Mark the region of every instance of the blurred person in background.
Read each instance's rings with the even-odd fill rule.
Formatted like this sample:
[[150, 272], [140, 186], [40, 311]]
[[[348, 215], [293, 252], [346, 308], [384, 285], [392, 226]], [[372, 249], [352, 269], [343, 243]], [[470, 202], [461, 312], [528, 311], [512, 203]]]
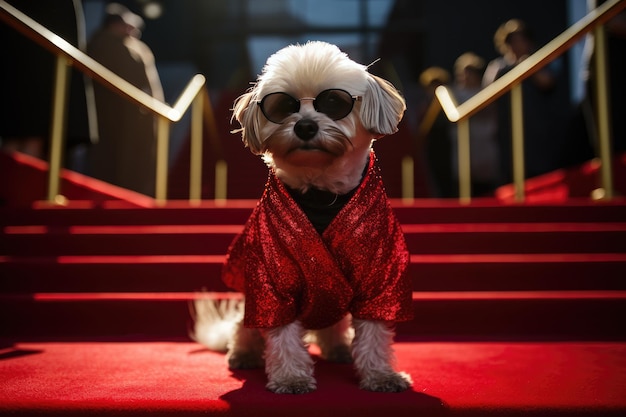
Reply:
[[435, 89], [441, 85], [448, 86], [451, 80], [450, 72], [440, 67], [434, 66], [426, 69], [420, 73], [419, 82], [425, 93], [426, 106], [419, 116], [419, 124], [417, 134], [417, 154], [422, 153], [426, 156], [425, 160], [429, 177], [430, 193], [432, 197], [441, 198], [450, 198], [458, 195], [454, 185], [453, 173], [451, 163], [450, 123], [443, 112], [439, 103], [435, 96]]
[[[497, 141], [496, 118], [496, 110], [494, 106], [488, 106], [470, 118], [469, 124], [470, 128], [470, 167], [472, 196], [489, 196], [501, 182], [500, 165], [500, 154]], [[468, 100], [482, 89], [482, 80], [485, 67], [485, 60], [472, 52], [466, 52], [458, 57], [454, 66], [454, 83], [452, 88], [453, 94], [459, 104]], [[452, 167], [454, 178], [458, 180], [458, 151], [457, 124], [451, 128], [452, 146]]]
[[[626, 152], [626, 122], [621, 114], [626, 98], [626, 11], [622, 11], [605, 24], [607, 55], [606, 67], [607, 71], [610, 136], [612, 151], [616, 153]], [[595, 83], [596, 73], [594, 66], [595, 48], [593, 34], [589, 34], [586, 39], [583, 59], [584, 65], [582, 77], [585, 87], [585, 95], [576, 108], [576, 112], [571, 124], [569, 134], [576, 147], [571, 148], [567, 161], [569, 165], [577, 164], [591, 159], [599, 155], [597, 131], [596, 110], [597, 112]], [[595, 1], [590, 1], [589, 7], [595, 7]], [[605, 1], [598, 1], [599, 5]]]
[[[561, 60], [557, 59], [541, 69], [522, 82], [525, 174], [526, 178], [537, 176], [562, 167], [562, 154], [567, 147], [566, 136], [566, 119], [571, 112], [567, 94], [564, 94], [567, 83], [564, 77], [564, 68]], [[488, 64], [483, 77], [483, 87], [490, 84], [508, 72], [535, 52], [535, 46], [531, 31], [524, 22], [518, 19], [512, 19], [500, 25], [494, 36], [494, 45], [501, 55]], [[511, 109], [510, 111], [510, 92], [496, 101], [498, 114], [497, 120], [498, 140], [501, 151], [502, 172], [505, 182], [511, 182], [512, 176]]]
[[[102, 85], [95, 84], [95, 93], [99, 132], [99, 141], [90, 149], [88, 173], [93, 176], [102, 180], [153, 197], [155, 192], [156, 138], [156, 118], [153, 114]], [[89, 41], [87, 50], [89, 55], [122, 78], [158, 100], [164, 101], [164, 94], [152, 51], [140, 38], [144, 23], [143, 19], [120, 4], [112, 3], [106, 6], [106, 12], [102, 24]]]

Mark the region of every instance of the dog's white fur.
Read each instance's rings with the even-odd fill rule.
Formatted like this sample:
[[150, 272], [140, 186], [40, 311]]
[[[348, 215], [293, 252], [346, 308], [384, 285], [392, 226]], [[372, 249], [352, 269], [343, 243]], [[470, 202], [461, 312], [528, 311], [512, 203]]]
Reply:
[[[242, 139], [252, 152], [260, 155], [282, 181], [290, 187], [305, 192], [311, 187], [337, 194], [345, 194], [359, 185], [374, 140], [395, 132], [405, 110], [405, 100], [390, 83], [369, 73], [367, 67], [351, 60], [334, 45], [321, 42], [310, 42], [304, 45], [288, 46], [270, 57], [253, 87], [235, 101], [233, 118], [241, 124]], [[264, 366], [268, 377], [267, 388], [276, 393], [302, 393], [314, 390], [317, 386], [313, 374], [313, 361], [307, 349], [307, 341], [313, 341], [319, 345], [323, 358], [340, 362], [354, 362], [363, 389], [375, 391], [394, 392], [406, 390], [412, 384], [408, 375], [394, 371], [393, 336], [392, 323], [358, 320], [351, 321], [349, 314], [343, 320], [327, 329], [310, 333], [314, 338], [305, 340], [306, 329], [297, 321], [281, 327], [261, 330], [245, 328], [239, 321], [232, 339], [221, 345], [212, 340], [211, 347], [218, 350], [227, 347], [229, 367], [237, 369]], [[334, 121], [324, 114], [316, 111], [311, 100], [302, 100], [299, 112], [291, 115], [280, 125], [266, 119], [257, 103], [268, 93], [285, 92], [296, 98], [316, 97], [322, 90], [338, 88], [360, 97], [347, 117]], [[320, 129], [311, 140], [303, 141], [294, 132], [294, 124], [305, 118], [316, 122]], [[203, 329], [206, 320], [196, 320], [195, 337], [201, 343], [210, 332]], [[197, 301], [195, 310], [212, 311], [201, 305], [208, 301]], [[239, 320], [240, 315], [234, 313], [233, 317]]]
[[[275, 169], [278, 177], [290, 187], [304, 191], [311, 187], [342, 194], [351, 190], [359, 184], [364, 166], [368, 157], [372, 141], [382, 136], [395, 133], [405, 110], [405, 101], [393, 86], [387, 81], [368, 73], [366, 67], [351, 60], [335, 46], [320, 42], [310, 42], [304, 45], [291, 45], [271, 56], [254, 86], [235, 101], [233, 117], [241, 124], [242, 139], [253, 153], [262, 155], [267, 164]], [[315, 97], [319, 92], [330, 88], [342, 89], [363, 98], [356, 102], [353, 111], [345, 118], [335, 121], [316, 111], [310, 100], [303, 100], [299, 112], [286, 119], [283, 124], [275, 124], [266, 119], [257, 104], [266, 94], [285, 91], [296, 98]], [[319, 131], [312, 141], [308, 141], [307, 147], [317, 147], [319, 151], [298, 151], [303, 143], [294, 133], [294, 126], [297, 121], [304, 118], [313, 119], [319, 126]]]

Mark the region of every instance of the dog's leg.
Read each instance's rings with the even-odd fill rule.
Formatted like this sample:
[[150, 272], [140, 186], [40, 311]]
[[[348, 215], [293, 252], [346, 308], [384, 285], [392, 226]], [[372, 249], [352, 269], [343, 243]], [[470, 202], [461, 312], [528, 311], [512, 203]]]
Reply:
[[266, 344], [265, 357], [265, 367], [268, 378], [267, 387], [271, 392], [297, 394], [306, 393], [316, 389], [316, 382], [313, 376], [313, 360], [303, 340], [304, 330], [301, 324], [297, 321], [287, 325], [265, 331]]
[[327, 360], [340, 363], [352, 363], [353, 359], [350, 351], [350, 347], [354, 334], [351, 324], [351, 319], [350, 315], [346, 315], [343, 319], [328, 328], [313, 331], [315, 342], [320, 348], [322, 357]]
[[366, 390], [384, 392], [399, 392], [408, 389], [412, 382], [408, 374], [397, 372], [393, 369], [395, 358], [392, 347], [394, 333], [388, 323], [364, 320], [354, 320], [355, 336], [352, 347], [352, 352], [356, 369], [361, 379], [360, 387]]
[[265, 346], [263, 337], [258, 329], [246, 328], [240, 321], [237, 326], [231, 342], [229, 344], [229, 348], [227, 358], [230, 369], [245, 369], [262, 368], [264, 365], [263, 355]]

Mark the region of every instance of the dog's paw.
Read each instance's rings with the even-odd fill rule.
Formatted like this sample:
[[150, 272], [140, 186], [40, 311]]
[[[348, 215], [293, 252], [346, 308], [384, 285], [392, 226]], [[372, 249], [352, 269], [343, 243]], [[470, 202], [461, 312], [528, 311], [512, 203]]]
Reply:
[[293, 378], [285, 380], [270, 380], [266, 387], [271, 391], [278, 394], [304, 394], [316, 390], [316, 380], [312, 377]]
[[384, 373], [386, 372], [372, 372], [372, 373], [363, 378], [360, 383], [360, 388], [371, 391], [380, 392], [401, 392], [406, 390], [412, 385], [412, 380], [408, 374], [401, 372], [398, 373], [394, 372]]
[[238, 351], [234, 352], [229, 352], [227, 359], [229, 369], [252, 369], [263, 368], [265, 364], [263, 357], [261, 352], [256, 351]]

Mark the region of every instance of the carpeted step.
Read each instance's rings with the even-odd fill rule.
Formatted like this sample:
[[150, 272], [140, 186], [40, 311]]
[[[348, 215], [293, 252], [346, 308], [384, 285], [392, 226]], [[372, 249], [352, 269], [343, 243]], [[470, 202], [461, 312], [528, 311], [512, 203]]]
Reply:
[[[0, 254], [7, 255], [51, 256], [74, 255], [186, 255], [225, 254], [234, 237], [243, 230], [243, 225], [122, 225], [92, 226], [88, 225], [54, 226], [31, 225], [27, 226], [4, 226]], [[600, 223], [478, 223], [404, 224], [402, 228], [405, 234], [409, 251], [414, 254], [497, 253], [550, 253], [558, 249], [562, 253], [597, 253], [626, 252], [626, 222], [604, 222]]]
[[0, 253], [11, 255], [50, 256], [93, 255], [123, 255], [127, 256], [138, 255], [192, 255], [225, 254], [234, 237], [243, 230], [243, 225], [151, 225], [129, 226], [79, 226], [62, 227], [36, 226], [8, 226], [4, 228], [3, 241]]
[[410, 374], [414, 382], [411, 389], [402, 393], [372, 393], [358, 389], [358, 381], [352, 366], [327, 362], [318, 357], [316, 347], [312, 346], [318, 390], [304, 395], [277, 395], [265, 390], [266, 378], [262, 369], [228, 371], [223, 355], [207, 351], [197, 344], [189, 342], [93, 342], [85, 343], [0, 340], [4, 345], [0, 352], [0, 414], [22, 416], [138, 416], [309, 417], [347, 415], [363, 417], [467, 416], [530, 416], [534, 417], [597, 416], [615, 417], [626, 414], [626, 344], [609, 342], [424, 342], [401, 338], [394, 346], [398, 368]]
[[[118, 199], [104, 202], [84, 201], [70, 201], [67, 206], [51, 206], [43, 202], [27, 208], [0, 207], [0, 225], [35, 225], [58, 226], [81, 225], [163, 225], [188, 224], [195, 225], [218, 224], [244, 224], [258, 200], [229, 200], [223, 203], [207, 201], [194, 204], [184, 201], [170, 201], [163, 207], [138, 208]], [[588, 199], [576, 199], [557, 204], [534, 204], [504, 205], [489, 199], [483, 200], [479, 199], [473, 200], [471, 204], [460, 204], [455, 200], [441, 200], [433, 199], [405, 201], [401, 200], [390, 200], [401, 224], [486, 223], [508, 223], [531, 222], [547, 223], [574, 222], [623, 222], [626, 217], [626, 198], [620, 197], [610, 201], [593, 202]]]
[[[622, 339], [623, 335], [612, 324], [624, 312], [623, 273], [626, 262], [626, 240], [625, 205], [613, 202], [595, 204], [576, 202], [559, 206], [497, 206], [483, 201], [466, 207], [451, 203], [406, 204], [394, 201], [411, 253], [411, 267], [417, 319], [400, 327], [403, 333], [435, 338], [456, 336], [466, 338], [534, 337]], [[45, 207], [20, 211], [5, 209], [0, 246], [0, 284], [2, 321], [10, 323], [2, 329], [4, 335], [37, 335], [50, 337], [143, 334], [155, 339], [184, 336], [189, 319], [189, 298], [163, 299], [165, 293], [187, 293], [205, 288], [214, 291], [227, 291], [218, 277], [227, 247], [255, 205], [253, 201], [238, 201], [223, 206], [213, 203], [194, 208], [184, 204], [152, 209], [131, 208], [123, 205], [103, 207]], [[132, 302], [138, 293], [148, 295]], [[55, 293], [72, 293], [54, 298]]]
[[221, 204], [209, 201], [204, 201], [195, 206], [187, 202], [170, 202], [164, 207], [138, 208], [121, 201], [96, 202], [92, 201], [72, 201], [66, 206], [54, 206], [41, 202], [33, 207], [27, 208], [0, 207], [0, 225], [7, 226], [41, 225], [51, 227], [62, 227], [82, 225], [182, 225], [243, 224], [249, 216], [257, 201], [250, 200], [229, 200]]
[[595, 202], [588, 199], [571, 199], [560, 203], [512, 204], [508, 205], [499, 203], [489, 199], [474, 199], [468, 204], [460, 204], [454, 199], [444, 200], [430, 199], [405, 202], [401, 200], [392, 200], [392, 205], [399, 220], [402, 224], [427, 223], [523, 223], [531, 222], [548, 223], [573, 222], [623, 222], [626, 217], [626, 198], [618, 197], [610, 201], [599, 201]]
[[[563, 291], [451, 292], [413, 292], [415, 320], [397, 325], [398, 335], [428, 339], [484, 339], [488, 340], [513, 339], [626, 340], [626, 333], [615, 318], [626, 315], [626, 291]], [[186, 336], [191, 322], [190, 303], [193, 298], [216, 295], [193, 293], [99, 293], [38, 293], [27, 295], [5, 295], [0, 298], [0, 313], [3, 323], [0, 336], [52, 338], [69, 337], [81, 339], [103, 337], [122, 337], [131, 335], [158, 340], [168, 340]]]
[[[36, 292], [77, 292], [194, 291], [205, 288], [211, 291], [222, 291], [227, 290], [219, 278], [225, 255], [158, 255], [136, 256], [115, 255], [111, 256], [84, 256], [0, 257], [0, 293], [26, 294]], [[625, 290], [626, 253], [531, 254], [444, 254], [412, 255], [409, 273], [412, 279], [414, 291], [452, 291], [585, 290]]]
[[402, 224], [409, 250], [413, 254], [472, 254], [485, 253], [492, 254], [515, 253], [554, 253], [556, 249], [559, 253], [612, 252], [626, 252], [626, 223], [460, 223], [456, 224]]

